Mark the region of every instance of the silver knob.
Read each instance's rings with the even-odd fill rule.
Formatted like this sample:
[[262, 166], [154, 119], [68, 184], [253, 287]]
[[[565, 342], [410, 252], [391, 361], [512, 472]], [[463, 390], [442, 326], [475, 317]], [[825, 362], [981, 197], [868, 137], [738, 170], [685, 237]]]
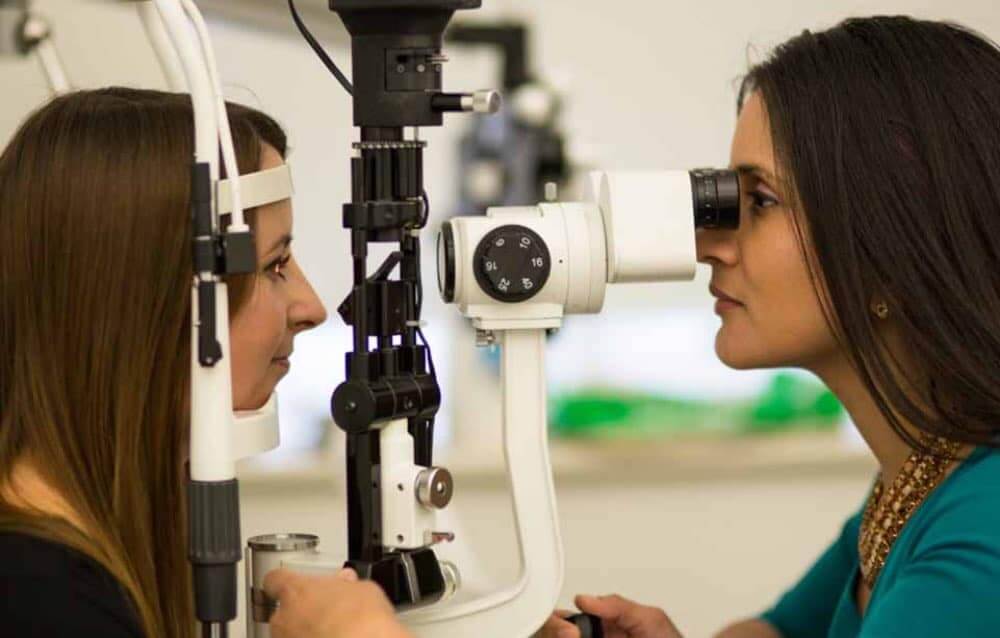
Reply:
[[496, 343], [496, 337], [494, 332], [485, 330], [477, 329], [476, 334], [476, 347], [482, 347], [491, 346]]
[[455, 594], [461, 586], [461, 577], [458, 568], [452, 563], [448, 561], [441, 561], [440, 566], [445, 585], [445, 589], [442, 600], [446, 600]]
[[416, 495], [419, 502], [426, 507], [440, 509], [446, 507], [450, 502], [453, 495], [454, 487], [452, 475], [446, 468], [434, 467], [422, 470], [418, 475], [416, 482]]
[[485, 114], [492, 114], [498, 112], [502, 105], [502, 99], [500, 93], [494, 90], [481, 90], [471, 94], [463, 95], [461, 99], [462, 110]]
[[546, 182], [544, 188], [544, 194], [546, 202], [553, 202], [557, 201], [558, 197], [558, 184], [554, 182]]

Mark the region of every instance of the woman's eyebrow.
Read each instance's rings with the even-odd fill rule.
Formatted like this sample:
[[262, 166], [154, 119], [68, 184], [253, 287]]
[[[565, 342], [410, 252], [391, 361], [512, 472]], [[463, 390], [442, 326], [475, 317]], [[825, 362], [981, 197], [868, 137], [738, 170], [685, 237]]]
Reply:
[[768, 170], [757, 164], [749, 163], [737, 164], [733, 169], [742, 174], [755, 174], [776, 185], [778, 184], [777, 178]]
[[269, 254], [275, 251], [280, 247], [282, 250], [288, 246], [291, 242], [293, 238], [290, 233], [286, 233], [286, 234], [278, 238], [274, 243], [264, 254]]

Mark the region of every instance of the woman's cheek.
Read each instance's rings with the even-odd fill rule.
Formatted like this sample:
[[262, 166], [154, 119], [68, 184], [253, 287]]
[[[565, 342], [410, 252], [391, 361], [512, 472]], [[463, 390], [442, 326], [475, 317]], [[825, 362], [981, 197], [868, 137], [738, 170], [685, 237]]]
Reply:
[[284, 340], [287, 329], [288, 304], [285, 294], [279, 290], [275, 290], [270, 296], [268, 307], [267, 331], [266, 332], [270, 337], [271, 352], [270, 357], [272, 358], [279, 354], [279, 350]]

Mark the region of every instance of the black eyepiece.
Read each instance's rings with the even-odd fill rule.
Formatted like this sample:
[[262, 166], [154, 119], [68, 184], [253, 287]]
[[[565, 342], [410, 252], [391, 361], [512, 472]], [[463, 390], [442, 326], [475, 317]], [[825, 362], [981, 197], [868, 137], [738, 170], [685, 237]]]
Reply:
[[693, 199], [695, 228], [722, 228], [733, 229], [738, 228], [740, 215], [740, 189], [738, 173], [732, 170], [702, 169], [690, 170]]

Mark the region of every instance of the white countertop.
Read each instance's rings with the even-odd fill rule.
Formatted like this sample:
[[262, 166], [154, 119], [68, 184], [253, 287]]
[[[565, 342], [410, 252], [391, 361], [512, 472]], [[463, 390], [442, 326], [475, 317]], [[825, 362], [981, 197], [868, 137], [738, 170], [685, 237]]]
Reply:
[[[632, 484], [700, 482], [721, 480], [815, 476], [857, 476], [876, 471], [874, 459], [864, 447], [850, 443], [837, 431], [714, 437], [702, 435], [679, 438], [651, 439], [557, 439], [550, 441], [550, 457], [557, 486], [586, 485], [601, 483]], [[242, 485], [257, 488], [338, 484], [343, 477], [343, 453], [336, 449], [291, 453], [278, 457], [243, 461], [239, 465], [238, 476]], [[498, 441], [495, 447], [464, 447], [447, 451], [435, 457], [435, 463], [447, 467], [464, 487], [500, 488], [507, 484], [502, 452]]]

